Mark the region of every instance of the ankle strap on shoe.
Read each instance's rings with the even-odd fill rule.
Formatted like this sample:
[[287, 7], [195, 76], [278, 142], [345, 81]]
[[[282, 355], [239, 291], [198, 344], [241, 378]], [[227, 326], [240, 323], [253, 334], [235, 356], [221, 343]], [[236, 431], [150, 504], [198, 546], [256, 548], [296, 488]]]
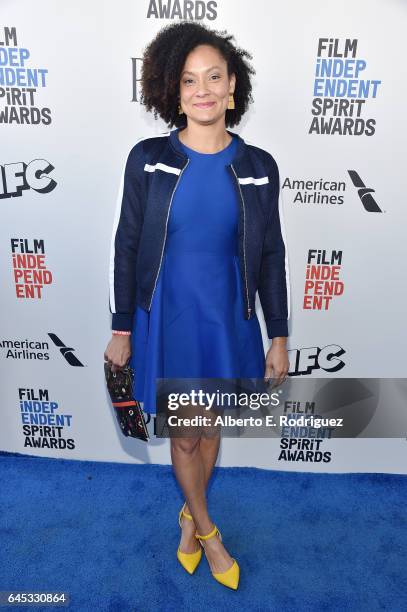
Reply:
[[192, 516], [184, 511], [184, 510], [186, 503], [187, 502], [185, 502], [181, 509], [179, 513], [179, 524], [181, 527], [181, 515], [182, 515], [189, 519], [189, 520], [193, 520]]
[[191, 520], [193, 520], [191, 515], [185, 512], [185, 507], [187, 503], [186, 501], [185, 501], [182, 507], [182, 514], [186, 517]]
[[209, 538], [214, 536], [218, 531], [216, 524], [209, 534], [205, 535], [201, 535], [197, 533], [195, 535], [196, 538], [204, 540], [209, 539]]

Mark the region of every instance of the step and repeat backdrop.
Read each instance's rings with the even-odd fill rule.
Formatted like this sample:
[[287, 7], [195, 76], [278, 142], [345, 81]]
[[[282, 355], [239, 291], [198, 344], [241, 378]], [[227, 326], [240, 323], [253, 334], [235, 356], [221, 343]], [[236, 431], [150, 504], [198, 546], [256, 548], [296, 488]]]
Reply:
[[[0, 253], [2, 315], [0, 325], [1, 405], [0, 449], [7, 451], [62, 458], [170, 464], [169, 440], [154, 437], [154, 417], [148, 423], [152, 438], [149, 444], [124, 437], [119, 430], [105, 386], [102, 356], [110, 338], [109, 277], [110, 240], [121, 174], [128, 152], [137, 139], [168, 131], [167, 125], [145, 112], [139, 98], [143, 49], [163, 25], [187, 18], [234, 34], [236, 43], [252, 53], [254, 102], [240, 125], [232, 129], [249, 142], [268, 150], [279, 164], [284, 221], [289, 255], [291, 306], [289, 348], [291, 377], [369, 379], [395, 379], [399, 400], [405, 391], [406, 363], [405, 308], [407, 301], [405, 260], [407, 256], [405, 192], [406, 82], [403, 74], [404, 36], [407, 25], [407, 4], [400, 0], [345, 0], [340, 6], [320, 0], [279, 2], [272, 0], [142, 0], [100, 1], [2, 0], [0, 27], [1, 228]], [[294, 471], [407, 473], [407, 433], [401, 425], [399, 437], [334, 438], [327, 429], [300, 437], [283, 435], [261, 439], [226, 438], [222, 443], [218, 465], [242, 465]], [[380, 401], [380, 392], [371, 409], [371, 419], [389, 419], [388, 400]], [[269, 345], [258, 297], [256, 311], [261, 323], [265, 350]], [[355, 411], [366, 398], [353, 398]]]

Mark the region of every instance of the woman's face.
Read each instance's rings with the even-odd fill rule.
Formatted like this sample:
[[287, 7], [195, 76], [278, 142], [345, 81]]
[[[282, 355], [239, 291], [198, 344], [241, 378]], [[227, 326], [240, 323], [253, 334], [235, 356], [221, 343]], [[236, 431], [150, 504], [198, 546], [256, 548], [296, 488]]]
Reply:
[[189, 121], [193, 121], [202, 124], [209, 124], [214, 123], [224, 116], [228, 105], [230, 93], [234, 93], [235, 83], [235, 77], [233, 73], [229, 79], [227, 72], [227, 63], [217, 49], [209, 45], [199, 45], [188, 54], [181, 74], [180, 85], [180, 104]]

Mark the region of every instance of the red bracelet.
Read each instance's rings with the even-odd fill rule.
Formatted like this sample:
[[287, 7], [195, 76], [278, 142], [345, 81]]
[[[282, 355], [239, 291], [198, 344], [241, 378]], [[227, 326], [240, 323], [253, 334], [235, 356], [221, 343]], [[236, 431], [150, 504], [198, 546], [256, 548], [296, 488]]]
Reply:
[[131, 331], [112, 330], [112, 334], [115, 335], [131, 335]]

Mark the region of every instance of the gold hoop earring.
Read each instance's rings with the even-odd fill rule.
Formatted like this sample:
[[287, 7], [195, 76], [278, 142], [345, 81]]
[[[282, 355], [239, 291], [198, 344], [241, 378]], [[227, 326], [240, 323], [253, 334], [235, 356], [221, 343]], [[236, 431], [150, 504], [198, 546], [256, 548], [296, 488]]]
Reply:
[[229, 96], [228, 107], [226, 108], [231, 109], [235, 109], [235, 103], [233, 94], [230, 94]]

